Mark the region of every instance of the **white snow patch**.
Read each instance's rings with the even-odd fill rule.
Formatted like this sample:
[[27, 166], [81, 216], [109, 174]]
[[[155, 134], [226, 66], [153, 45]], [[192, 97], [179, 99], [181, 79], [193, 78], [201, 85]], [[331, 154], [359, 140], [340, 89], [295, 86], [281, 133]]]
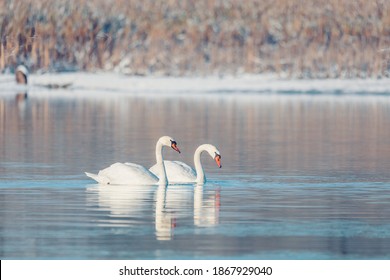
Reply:
[[266, 95], [273, 94], [296, 95], [300, 94], [321, 95], [325, 94], [338, 95], [373, 95], [371, 94], [390, 96], [390, 79], [379, 79], [349, 80], [335, 79], [313, 80], [298, 80], [282, 79], [274, 75], [244, 75], [236, 77], [156, 77], [128, 76], [115, 73], [62, 73], [58, 74], [46, 74], [42, 75], [32, 74], [29, 78], [29, 85], [25, 86], [16, 84], [12, 75], [0, 75], [0, 95], [11, 94], [21, 91], [26, 91], [30, 93], [38, 93], [49, 92], [55, 95], [63, 92], [72, 93], [95, 96], [102, 94], [111, 96], [118, 94], [138, 94], [142, 93], [159, 94], [189, 94], [193, 95], [216, 94], [231, 94]]

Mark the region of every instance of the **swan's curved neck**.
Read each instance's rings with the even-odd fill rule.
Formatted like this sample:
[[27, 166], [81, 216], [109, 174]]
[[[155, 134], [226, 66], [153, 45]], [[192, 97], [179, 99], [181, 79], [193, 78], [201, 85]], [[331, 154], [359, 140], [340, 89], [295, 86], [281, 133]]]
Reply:
[[159, 182], [157, 182], [161, 185], [166, 185], [167, 183], [167, 177], [164, 162], [163, 158], [163, 154], [162, 149], [163, 151], [163, 145], [158, 141], [156, 145], [156, 160], [159, 170]]
[[203, 146], [199, 146], [196, 150], [194, 154], [194, 164], [197, 176], [196, 181], [196, 183], [203, 184], [207, 181], [206, 180], [203, 168], [201, 162], [201, 156], [202, 152], [206, 150]]

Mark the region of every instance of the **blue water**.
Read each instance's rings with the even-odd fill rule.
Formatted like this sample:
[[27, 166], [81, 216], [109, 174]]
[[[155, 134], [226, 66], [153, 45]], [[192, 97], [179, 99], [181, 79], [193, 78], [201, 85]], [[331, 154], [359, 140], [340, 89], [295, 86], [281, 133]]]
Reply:
[[[206, 97], [171, 96], [155, 98], [139, 96], [62, 98], [36, 95], [18, 103], [12, 95], [0, 99], [0, 259], [390, 259], [390, 102], [386, 96], [366, 96], [350, 98], [343, 96], [271, 96], [224, 96], [219, 93]], [[132, 186], [99, 186], [84, 175], [83, 171], [96, 172], [114, 162], [136, 162], [148, 167], [154, 164], [154, 148], [156, 140], [163, 135], [174, 136], [183, 154], [166, 151], [165, 158], [173, 160], [180, 160], [192, 165], [193, 153], [198, 145], [208, 143], [216, 145], [222, 154], [222, 170], [205, 154], [202, 159], [208, 181], [206, 185]]]

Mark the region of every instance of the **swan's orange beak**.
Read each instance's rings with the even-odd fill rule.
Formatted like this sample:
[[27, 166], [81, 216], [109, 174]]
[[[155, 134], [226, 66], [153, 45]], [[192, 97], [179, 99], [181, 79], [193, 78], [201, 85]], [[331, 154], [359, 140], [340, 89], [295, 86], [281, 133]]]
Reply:
[[171, 146], [172, 148], [173, 149], [178, 152], [181, 153], [178, 147], [177, 148], [177, 143], [176, 142], [172, 142]]
[[216, 155], [215, 158], [214, 158], [219, 168], [221, 168], [222, 167], [221, 162], [221, 156], [220, 155]]

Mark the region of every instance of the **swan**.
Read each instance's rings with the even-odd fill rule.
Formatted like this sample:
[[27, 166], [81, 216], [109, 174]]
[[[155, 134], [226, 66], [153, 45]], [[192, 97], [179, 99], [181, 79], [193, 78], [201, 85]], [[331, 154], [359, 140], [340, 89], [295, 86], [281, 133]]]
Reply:
[[[182, 162], [178, 161], [164, 161], [165, 168], [167, 177], [169, 183], [190, 183], [205, 184], [206, 180], [202, 165], [200, 159], [202, 152], [206, 151], [216, 162], [219, 168], [221, 168], [221, 157], [220, 153], [216, 147], [210, 144], [204, 144], [199, 146], [196, 150], [194, 154], [194, 160], [195, 170], [186, 164]], [[149, 170], [158, 177], [161, 173], [157, 163], [156, 165], [152, 166]]]
[[98, 174], [94, 174], [85, 172], [86, 175], [101, 184], [132, 185], [151, 185], [156, 184], [163, 185], [167, 185], [167, 179], [162, 152], [164, 146], [168, 146], [180, 153], [177, 143], [172, 137], [167, 136], [163, 136], [157, 141], [156, 148], [156, 170], [158, 170], [159, 174], [163, 174], [162, 176], [158, 177], [144, 167], [140, 165], [132, 163], [115, 163], [108, 167], [102, 170], [100, 170]]

